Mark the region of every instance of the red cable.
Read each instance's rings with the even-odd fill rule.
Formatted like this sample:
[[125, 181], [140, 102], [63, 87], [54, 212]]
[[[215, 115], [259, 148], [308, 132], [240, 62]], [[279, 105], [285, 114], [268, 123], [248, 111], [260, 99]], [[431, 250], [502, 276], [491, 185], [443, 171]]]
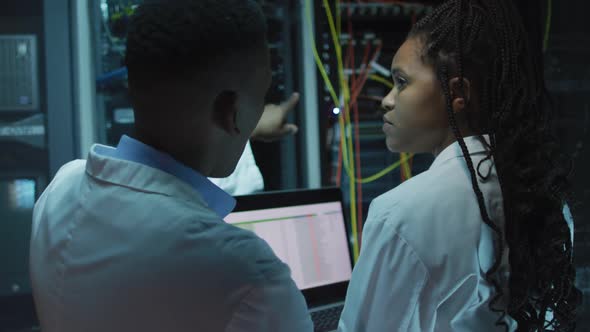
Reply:
[[[355, 66], [354, 54], [353, 43], [353, 38], [351, 20], [350, 21], [351, 13], [351, 9], [349, 6], [348, 11], [348, 18], [349, 16], [348, 25], [348, 31], [350, 36], [349, 41], [347, 52], [348, 52], [347, 57], [345, 60], [345, 68], [352, 68], [351, 84], [355, 85], [356, 77], [354, 72]], [[339, 188], [341, 186], [342, 168], [343, 164], [342, 163], [342, 144], [338, 144], [338, 155], [337, 174], [336, 183]], [[345, 138], [341, 137], [341, 140]]]
[[[338, 158], [337, 171], [336, 184], [339, 188], [341, 186], [342, 168], [342, 144], [338, 144]], [[341, 139], [343, 139], [342, 136]]]
[[[353, 105], [354, 114], [355, 130], [355, 137], [356, 171], [357, 172], [356, 177], [361, 180], [361, 173], [360, 146], [359, 123], [359, 119], [358, 104], [355, 102]], [[362, 229], [363, 224], [362, 219], [363, 215], [362, 204], [362, 183], [357, 182], [357, 219], [358, 235], [359, 247], [361, 246], [362, 240]]]
[[345, 59], [344, 66], [345, 69], [352, 65], [351, 64], [352, 44], [350, 40], [349, 39], [347, 50], [347, 55]]
[[410, 2], [398, 0], [366, 0], [367, 3], [374, 3], [391, 4], [395, 4], [404, 5], [411, 4]]
[[363, 58], [361, 62], [361, 71], [355, 82], [355, 84], [351, 89], [353, 93], [351, 95], [351, 99], [359, 90], [359, 85], [362, 81], [363, 76], [364, 72], [362, 71], [367, 69], [369, 59], [369, 55], [371, 51], [371, 44], [368, 40], [367, 43], [365, 47]]
[[[371, 45], [368, 41], [365, 47], [363, 59], [360, 65], [365, 64], [365, 69], [369, 58], [369, 54], [371, 50]], [[357, 81], [356, 79], [355, 82], [353, 86], [351, 87], [352, 95], [353, 97], [356, 93], [358, 95], [357, 91], [356, 91], [358, 87], [357, 86], [360, 80], [361, 80], [360, 77]], [[355, 103], [355, 99], [351, 99], [351, 102]], [[356, 68], [353, 69], [356, 70]]]
[[[355, 132], [356, 179], [361, 179], [362, 177], [360, 154], [359, 116], [358, 105], [355, 100], [351, 104], [349, 100], [349, 106], [352, 105], [354, 114]], [[348, 33], [350, 37], [349, 42], [349, 58], [351, 65], [352, 72], [351, 77], [351, 90], [354, 89], [357, 83], [356, 72], [356, 65], [354, 48], [354, 33], [352, 25], [351, 13], [351, 9], [349, 6], [348, 15]], [[362, 183], [358, 182], [356, 183], [357, 189], [357, 225], [359, 248], [362, 244], [363, 215], [362, 204], [363, 195], [362, 190]], [[365, 52], [367, 58], [371, 47], [370, 46]], [[351, 179], [351, 181], [356, 181], [355, 179]], [[366, 62], [365, 58], [364, 62]]]
[[[367, 62], [364, 67], [364, 72], [362, 76], [361, 81], [356, 88], [356, 90], [351, 99], [352, 102], [354, 103], [362, 90], [368, 78], [369, 72], [369, 66], [370, 62]], [[371, 62], [376, 60], [376, 58], [379, 54], [382, 48], [382, 43], [379, 43], [375, 52], [372, 58], [371, 57]]]
[[[338, 143], [338, 158], [337, 169], [336, 180], [336, 184], [339, 188], [341, 186], [342, 168], [343, 164], [342, 163], [342, 144]], [[349, 56], [345, 59], [345, 68], [347, 68], [350, 64], [350, 56]], [[349, 55], [350, 55], [350, 45], [348, 51]], [[340, 139], [344, 139], [342, 136]], [[341, 112], [343, 111], [342, 109]], [[339, 116], [341, 115], [336, 115]]]
[[[337, 169], [336, 180], [336, 184], [339, 188], [341, 186], [341, 182], [343, 162], [342, 157], [342, 145], [340, 142], [338, 145], [338, 158]], [[348, 54], [347, 58], [345, 59], [345, 63], [344, 65], [346, 69], [350, 64], [350, 46], [349, 44]], [[340, 139], [344, 139], [342, 136]], [[343, 110], [340, 111], [343, 112]], [[341, 115], [336, 115], [339, 116]]]
[[[361, 151], [359, 129], [359, 118], [358, 105], [355, 99], [353, 104], [354, 110], [355, 133], [356, 167], [356, 176], [359, 180], [362, 178], [361, 165]], [[354, 32], [352, 26], [352, 12], [350, 7], [348, 7], [348, 33], [350, 37], [350, 53], [352, 74], [351, 75], [351, 86], [356, 85], [357, 84], [356, 77], [356, 65], [354, 47]], [[359, 249], [362, 244], [363, 224], [363, 183], [357, 182], [357, 217], [358, 238], [359, 244]]]
[[[368, 78], [369, 64], [370, 43], [367, 43], [363, 60], [364, 67], [363, 70], [364, 72], [359, 84], [357, 80], [353, 88], [354, 92], [350, 102], [354, 109], [355, 133], [355, 147], [356, 153], [357, 177], [361, 179], [360, 148], [359, 123], [358, 114], [358, 105], [356, 100], [363, 88]], [[359, 246], [362, 242], [362, 228], [363, 224], [362, 219], [362, 184], [357, 182], [357, 229], [359, 236]], [[375, 53], [372, 58], [374, 60], [381, 50], [382, 45], [379, 44]]]
[[351, 88], [356, 84], [356, 65], [354, 47], [354, 34], [352, 24], [352, 11], [350, 5], [348, 8], [348, 32], [350, 37], [349, 42], [349, 57], [352, 71], [350, 84]]

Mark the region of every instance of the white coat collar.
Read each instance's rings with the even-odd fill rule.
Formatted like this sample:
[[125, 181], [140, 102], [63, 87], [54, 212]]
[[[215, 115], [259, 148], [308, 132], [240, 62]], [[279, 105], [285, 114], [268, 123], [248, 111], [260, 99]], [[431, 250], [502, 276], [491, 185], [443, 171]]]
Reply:
[[157, 193], [190, 201], [196, 200], [212, 209], [221, 218], [225, 217], [235, 208], [236, 200], [196, 171], [187, 171], [187, 167], [174, 160], [170, 157], [148, 147], [137, 141], [129, 141], [128, 137], [126, 143], [131, 142], [134, 149], [134, 154], [125, 153], [121, 154], [121, 149], [115, 149], [111, 147], [95, 144], [90, 150], [86, 167], [86, 172], [91, 176], [100, 180], [143, 191]]
[[[489, 149], [482, 142], [483, 139], [489, 146], [490, 140], [489, 135], [483, 135], [479, 136], [473, 136], [465, 137], [464, 140], [470, 155], [486, 153]], [[459, 157], [464, 157], [458, 142], [455, 142], [449, 146], [442, 151], [435, 159], [430, 168], [431, 169], [438, 167], [447, 161]]]

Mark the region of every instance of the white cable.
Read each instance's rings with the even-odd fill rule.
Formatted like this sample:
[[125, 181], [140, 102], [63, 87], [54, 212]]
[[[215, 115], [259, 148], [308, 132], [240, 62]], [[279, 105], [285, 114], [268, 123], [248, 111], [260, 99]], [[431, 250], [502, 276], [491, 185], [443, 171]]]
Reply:
[[375, 61], [371, 61], [370, 66], [372, 68], [378, 73], [385, 77], [389, 78], [391, 75], [389, 70], [381, 65]]

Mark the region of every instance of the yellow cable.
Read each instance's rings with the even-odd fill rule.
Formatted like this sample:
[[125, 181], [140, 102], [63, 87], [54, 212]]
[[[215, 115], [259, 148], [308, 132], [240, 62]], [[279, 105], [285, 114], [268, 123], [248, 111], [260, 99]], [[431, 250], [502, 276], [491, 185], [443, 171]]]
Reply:
[[[312, 44], [312, 50], [314, 55], [314, 59], [324, 81], [329, 91], [335, 106], [341, 108], [342, 106], [318, 53], [315, 38], [313, 35], [311, 9], [310, 0], [305, 1], [306, 8], [307, 22], [310, 28], [309, 28]], [[358, 234], [356, 226], [356, 202], [354, 198], [351, 202], [352, 227], [353, 239], [353, 251], [354, 261], [356, 262], [359, 250], [358, 247]], [[346, 143], [346, 136], [344, 132], [345, 128], [344, 119], [348, 110], [345, 107], [339, 119], [341, 130], [341, 140], [344, 162], [347, 167], [350, 160], [347, 152], [351, 151], [345, 147]], [[342, 62], [340, 49], [338, 40], [336, 38], [336, 53], [340, 56], [338, 59], [339, 64]], [[339, 67], [340, 82], [342, 86], [347, 86], [342, 82], [345, 82], [343, 78], [343, 67]], [[349, 179], [354, 179], [354, 175], [353, 171], [346, 167], [349, 174]], [[343, 93], [347, 102], [348, 100], [348, 94], [345, 87]], [[352, 189], [351, 194], [354, 194], [354, 181], [350, 181]]]
[[[354, 261], [356, 262], [360, 253], [359, 242], [359, 238], [357, 224], [357, 210], [356, 183], [354, 157], [354, 153], [352, 147], [352, 135], [348, 135], [349, 145], [349, 154], [352, 177], [349, 178], [350, 207], [352, 219], [351, 217], [353, 232], [353, 236], [354, 240], [353, 245], [353, 253]], [[351, 128], [350, 123], [350, 119], [348, 119], [349, 123], [349, 128]], [[345, 107], [348, 108], [348, 105]]]
[[412, 177], [412, 171], [411, 167], [409, 163], [409, 161], [411, 158], [407, 152], [406, 154], [405, 163], [406, 171], [406, 175], [407, 179], [413, 178]]
[[[345, 79], [341, 45], [340, 44], [339, 36], [328, 0], [323, 0], [324, 7], [328, 21], [333, 42], [336, 53], [338, 73], [343, 99], [343, 109], [340, 116], [344, 118], [346, 135], [341, 137], [347, 141], [345, 145], [347, 152], [346, 157], [342, 159], [348, 160], [349, 183], [350, 205], [351, 225], [353, 237], [353, 256], [355, 263], [359, 255], [359, 246], [357, 224], [357, 213], [356, 190], [355, 173], [354, 154], [352, 138], [349, 101], [350, 97], [348, 89], [348, 85]], [[340, 21], [340, 15], [337, 20]]]
[[309, 31], [311, 39], [314, 59], [326, 86], [328, 89], [333, 101], [335, 107], [341, 107], [340, 102], [338, 97], [332, 84], [326, 71], [325, 67], [322, 62], [317, 50], [313, 29], [311, 10], [311, 0], [306, 0], [305, 5], [306, 5], [307, 23], [309, 27]]
[[350, 96], [348, 84], [344, 77], [344, 71], [342, 58], [342, 54], [340, 51], [339, 58], [339, 70], [342, 76], [341, 78], [343, 94], [344, 94], [346, 120], [348, 132], [347, 139], [348, 137], [348, 147], [349, 153], [348, 153], [350, 169], [352, 175], [349, 179], [349, 187], [351, 207], [350, 208], [352, 217], [352, 226], [355, 230], [355, 236], [354, 237], [355, 241], [353, 244], [353, 253], [354, 261], [356, 262], [360, 254], [360, 234], [358, 234], [358, 224], [359, 220], [357, 220], [358, 213], [357, 209], [358, 207], [357, 203], [356, 172], [355, 153], [353, 139], [353, 129], [351, 117]]
[[[405, 162], [403, 160], [400, 165], [401, 169], [400, 170], [401, 180], [404, 181], [405, 181], [406, 172], [407, 170], [405, 166]], [[404, 153], [400, 153], [400, 160], [402, 160], [404, 156]]]
[[381, 178], [399, 167], [404, 160], [403, 156], [398, 161], [381, 171], [373, 175], [363, 179], [357, 179], [357, 182], [364, 184], [370, 183], [375, 181]]
[[[333, 102], [336, 107], [341, 107], [340, 102], [328, 76], [324, 66], [318, 54], [314, 36], [313, 37], [312, 20], [311, 13], [310, 0], [305, 1], [307, 18], [306, 22], [309, 26], [309, 28], [312, 44], [312, 48], [314, 55], [314, 59], [318, 68], [327, 87], [330, 93]], [[346, 144], [344, 129], [346, 128], [344, 122], [340, 122], [341, 134], [341, 138], [343, 155], [343, 163], [348, 175], [353, 178], [351, 171], [348, 166], [349, 162], [348, 154], [347, 153], [348, 149], [343, 146]], [[339, 116], [339, 120], [342, 120], [341, 116]], [[346, 111], [342, 110], [344, 112]]]
[[354, 178], [354, 174], [352, 174], [348, 164], [349, 164], [348, 149], [347, 145], [345, 128], [346, 126], [345, 122], [344, 117], [343, 115], [339, 115], [338, 118], [340, 130], [340, 143], [342, 152], [343, 164], [345, 170], [349, 178]]
[[408, 162], [410, 158], [408, 153], [401, 153], [402, 165], [402, 166], [406, 180], [411, 178], [411, 169]]
[[353, 171], [349, 167], [351, 153], [350, 148], [347, 143], [346, 134], [346, 130], [345, 117], [344, 112], [338, 117], [341, 138], [340, 142], [343, 155], [343, 164], [345, 169], [348, 174], [349, 180], [350, 205], [351, 221], [351, 228], [353, 240], [353, 261], [356, 262], [358, 258], [359, 253], [357, 224], [356, 215], [356, 202], [355, 187], [356, 183], [355, 178]]
[[372, 74], [368, 76], [369, 79], [374, 81], [379, 82], [383, 84], [392, 89], [393, 89], [394, 85], [392, 82], [384, 78], [374, 74]]
[[[337, 65], [338, 73], [342, 91], [341, 92], [343, 96], [345, 104], [348, 101], [349, 97], [347, 86], [344, 75], [344, 69], [342, 55], [342, 51], [338, 34], [335, 26], [334, 19], [328, 0], [323, 0], [324, 7], [328, 21], [337, 59]], [[337, 19], [340, 20], [340, 17]]]
[[[348, 103], [350, 98], [350, 94], [348, 89], [348, 85], [345, 79], [343, 65], [341, 47], [334, 22], [334, 20], [330, 6], [327, 0], [322, 0], [330, 28], [330, 32], [332, 38], [337, 59], [338, 73], [345, 106], [342, 108], [340, 117], [344, 117], [345, 124], [341, 126], [347, 134], [341, 134], [341, 138], [344, 140], [345, 144], [343, 144], [343, 162], [348, 176], [353, 179], [355, 178], [354, 173], [354, 155], [352, 151], [352, 139], [350, 121], [350, 109], [346, 106]], [[309, 9], [307, 14], [311, 16]], [[340, 23], [340, 16], [338, 20]], [[309, 6], [309, 1], [307, 3]]]
[[409, 162], [412, 157], [410, 153], [402, 153], [401, 155], [400, 153], [401, 165], [402, 165], [404, 169], [404, 173], [406, 180], [410, 179], [412, 176], [411, 167]]
[[[340, 36], [341, 36], [341, 26], [342, 24], [341, 19], [341, 15], [340, 0], [336, 0], [335, 2], [336, 16], [338, 18], [336, 22], [337, 26], [337, 35]], [[350, 36], [351, 38], [353, 37], [351, 36]]]
[[543, 53], [547, 50], [549, 42], [549, 35], [551, 30], [552, 12], [552, 8], [553, 8], [552, 4], [552, 0], [548, 0], [547, 16], [546, 21], [544, 38], [543, 43]]
[[[403, 160], [401, 164], [402, 169], [404, 178], [407, 177], [408, 172], [407, 171], [407, 160]], [[400, 156], [401, 159], [404, 159], [405, 157], [405, 153], [401, 153]]]
[[[349, 105], [350, 97], [349, 87], [344, 75], [344, 70], [341, 47], [339, 39], [339, 33], [341, 26], [340, 15], [338, 14], [337, 28], [335, 25], [331, 10], [327, 0], [323, 0], [324, 6], [328, 20], [337, 58], [338, 73], [343, 99], [343, 103], [341, 103], [318, 53], [315, 38], [313, 35], [311, 9], [310, 0], [306, 0], [306, 4], [307, 22], [310, 27], [310, 32], [315, 62], [328, 89], [335, 106], [341, 108], [341, 113], [338, 118], [340, 129], [341, 142], [340, 142], [343, 155], [343, 165], [350, 180], [349, 183], [351, 221], [351, 225], [353, 237], [353, 253], [354, 261], [357, 261], [359, 254], [359, 246], [357, 225], [356, 196], [356, 183], [366, 184], [377, 180], [399, 167], [403, 163], [407, 163], [408, 156], [402, 156], [399, 161], [379, 172], [373, 175], [363, 179], [358, 179], [355, 175], [354, 152], [352, 138], [352, 130]], [[370, 75], [369, 78], [382, 83], [392, 88], [393, 84], [387, 80], [376, 75]], [[337, 0], [337, 13], [339, 13], [339, 1]]]

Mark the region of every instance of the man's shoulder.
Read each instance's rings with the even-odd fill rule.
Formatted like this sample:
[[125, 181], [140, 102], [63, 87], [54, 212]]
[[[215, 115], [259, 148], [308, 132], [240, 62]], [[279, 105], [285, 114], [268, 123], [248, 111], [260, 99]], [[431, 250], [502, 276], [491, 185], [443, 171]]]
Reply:
[[40, 201], [44, 200], [48, 194], [54, 192], [63, 193], [69, 191], [79, 183], [83, 178], [85, 173], [86, 165], [86, 160], [73, 160], [61, 166], [47, 187], [43, 192], [39, 200]]
[[[233, 280], [240, 283], [246, 282], [253, 285], [271, 280], [281, 280], [290, 277], [290, 269], [275, 254], [268, 244], [253, 232], [227, 223], [209, 209], [196, 205], [186, 206], [168, 214], [164, 217], [165, 223], [159, 222], [160, 226], [168, 223], [168, 230], [160, 230], [158, 236], [174, 245], [169, 248], [176, 253], [178, 245], [182, 247], [182, 255], [178, 257], [177, 264], [188, 267], [185, 271], [204, 278], [204, 274], [218, 276], [222, 279]], [[157, 228], [147, 232], [151, 234], [157, 233]], [[171, 255], [163, 252], [163, 258]]]
[[180, 219], [176, 220], [165, 218], [170, 222], [175, 224], [166, 230], [160, 230], [154, 229], [148, 232], [148, 236], [152, 236], [155, 241], [159, 241], [158, 260], [152, 264], [170, 267], [161, 273], [180, 271], [190, 279], [203, 285], [223, 285], [228, 292], [245, 287], [255, 287], [273, 282], [282, 283], [291, 279], [290, 269], [274, 253], [267, 243], [253, 232], [239, 228], [225, 222], [214, 214], [194, 212], [183, 215], [175, 215]]
[[72, 177], [80, 177], [85, 173], [87, 160], [78, 159], [69, 162], [61, 166], [54, 177], [52, 182], [59, 182], [65, 180], [72, 179]]
[[212, 237], [215, 241], [214, 250], [218, 253], [220, 258], [232, 266], [234, 271], [241, 274], [254, 282], [258, 281], [262, 282], [266, 282], [270, 280], [290, 278], [290, 271], [287, 265], [283, 263], [265, 241], [252, 232], [220, 221], [214, 227], [211, 231], [214, 233]]

